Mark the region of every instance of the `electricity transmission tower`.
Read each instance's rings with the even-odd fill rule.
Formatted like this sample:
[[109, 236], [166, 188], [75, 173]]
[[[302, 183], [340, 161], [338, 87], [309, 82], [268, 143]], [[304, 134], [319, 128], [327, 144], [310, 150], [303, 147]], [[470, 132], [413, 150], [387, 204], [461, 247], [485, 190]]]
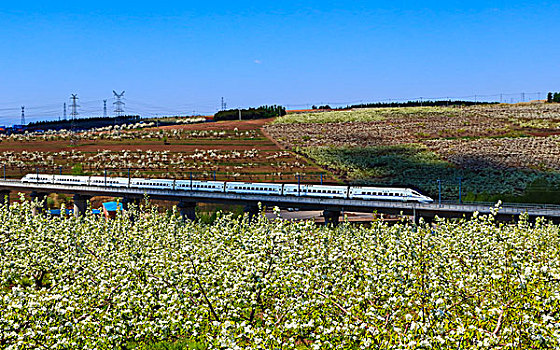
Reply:
[[78, 106], [77, 101], [79, 98], [78, 99], [77, 94], [72, 94], [70, 99], [72, 100], [71, 111], [71, 116], [72, 120], [76, 119], [79, 113], [78, 114], [78, 110], [79, 104]]
[[25, 111], [24, 113], [25, 106], [22, 106], [21, 109], [21, 119], [20, 123], [23, 127], [25, 124]]
[[66, 103], [64, 103], [63, 108], [63, 120], [65, 120], [66, 122], [67, 118], [67, 107]]
[[103, 100], [103, 118], [107, 118], [107, 100]]
[[71, 115], [70, 141], [71, 145], [75, 145], [77, 140], [74, 138], [75, 128], [75, 120], [77, 117], [79, 113], [78, 114], [78, 109], [79, 105], [77, 104], [77, 100], [79, 99], [76, 94], [71, 94], [71, 98], [72, 102], [71, 107], [71, 111], [70, 115]]
[[124, 107], [125, 103], [120, 100], [123, 98], [125, 91], [123, 91], [119, 94], [115, 91], [113, 89], [113, 93], [115, 97], [116, 101], [112, 103], [115, 105], [115, 109], [114, 111], [116, 114], [116, 116], [123, 116], [124, 114]]

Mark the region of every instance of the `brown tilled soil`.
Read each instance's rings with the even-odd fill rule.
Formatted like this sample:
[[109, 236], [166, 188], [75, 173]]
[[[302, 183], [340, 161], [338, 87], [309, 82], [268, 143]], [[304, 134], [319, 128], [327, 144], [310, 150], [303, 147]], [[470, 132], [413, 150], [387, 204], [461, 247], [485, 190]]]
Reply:
[[[264, 125], [269, 123], [275, 119], [273, 118], [266, 119], [261, 119], [242, 121], [223, 121], [203, 123], [198, 124], [178, 125], [161, 127], [161, 129], [170, 129], [193, 130], [201, 130], [216, 131], [233, 130], [236, 128], [240, 131], [254, 130], [258, 129]], [[158, 130], [153, 128], [148, 130]]]

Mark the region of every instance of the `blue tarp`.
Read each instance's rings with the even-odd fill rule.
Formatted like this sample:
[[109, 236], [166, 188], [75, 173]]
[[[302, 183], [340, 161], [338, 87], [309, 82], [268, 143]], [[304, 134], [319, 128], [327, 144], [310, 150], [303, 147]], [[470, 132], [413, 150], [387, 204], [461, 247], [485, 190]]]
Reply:
[[[61, 215], [61, 209], [51, 209], [53, 210], [49, 210], [49, 214], [58, 216]], [[73, 210], [71, 209], [66, 209], [66, 214], [69, 215], [73, 213]]]
[[112, 202], [106, 202], [102, 204], [105, 210], [109, 212], [113, 211], [117, 211], [117, 203], [118, 205], [118, 210], [122, 210], [122, 203]]

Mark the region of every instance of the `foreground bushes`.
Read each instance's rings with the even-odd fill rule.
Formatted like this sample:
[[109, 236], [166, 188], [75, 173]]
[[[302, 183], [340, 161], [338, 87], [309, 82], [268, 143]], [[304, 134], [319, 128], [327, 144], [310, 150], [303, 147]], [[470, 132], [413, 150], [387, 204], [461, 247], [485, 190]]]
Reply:
[[438, 222], [435, 228], [423, 226], [417, 228], [404, 224], [389, 226], [377, 221], [369, 228], [344, 224], [336, 228], [321, 228], [309, 223], [294, 224], [261, 218], [255, 224], [220, 216], [212, 226], [182, 222], [175, 216], [164, 216], [149, 208], [137, 212], [133, 223], [126, 214], [109, 221], [91, 216], [81, 219], [32, 217], [29, 203], [0, 208], [0, 265], [2, 289], [0, 295], [0, 345], [4, 348], [22, 349], [35, 348], [110, 348], [145, 347], [158, 342], [193, 341], [211, 348], [421, 348], [530, 347], [539, 348], [560, 346], [559, 301], [560, 262], [559, 227], [539, 221], [533, 225], [523, 220], [512, 227], [494, 223], [492, 216], [457, 222]]

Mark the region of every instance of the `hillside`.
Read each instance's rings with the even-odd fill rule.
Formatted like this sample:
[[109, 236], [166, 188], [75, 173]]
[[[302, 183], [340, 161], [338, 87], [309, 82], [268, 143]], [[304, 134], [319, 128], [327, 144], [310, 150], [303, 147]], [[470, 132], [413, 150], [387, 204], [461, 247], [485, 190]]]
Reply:
[[545, 201], [558, 203], [558, 197], [554, 193], [560, 185], [560, 104], [519, 104], [461, 107], [422, 107], [366, 109], [296, 114], [287, 115], [266, 126], [265, 130], [284, 146], [307, 156], [318, 164], [330, 169], [348, 182], [387, 185], [414, 186], [432, 195], [437, 195], [439, 178], [443, 184], [443, 197], [449, 199], [458, 198], [460, 177], [464, 199], [477, 200]]

